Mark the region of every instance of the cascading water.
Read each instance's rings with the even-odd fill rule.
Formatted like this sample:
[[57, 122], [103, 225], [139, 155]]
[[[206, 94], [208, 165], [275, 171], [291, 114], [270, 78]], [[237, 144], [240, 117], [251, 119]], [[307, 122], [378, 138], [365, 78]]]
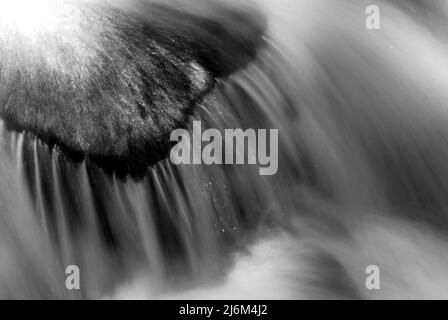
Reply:
[[[217, 129], [250, 128], [279, 129], [278, 174], [260, 177], [257, 165], [173, 165], [168, 158], [158, 162], [139, 177], [118, 175], [104, 170], [92, 160], [72, 161], [58, 145], [50, 146], [32, 133], [11, 131], [5, 123], [1, 123], [0, 176], [0, 298], [312, 298], [447, 297], [444, 269], [448, 265], [446, 240], [442, 231], [447, 227], [448, 151], [446, 144], [448, 65], [447, 51], [440, 38], [388, 2], [381, 2], [383, 30], [370, 34], [364, 27], [366, 1], [318, 0], [259, 0], [270, 24], [256, 59], [242, 70], [216, 82], [214, 90], [204, 97], [187, 121], [200, 120], [204, 126]], [[364, 290], [365, 266], [379, 264], [383, 269], [382, 292], [374, 293]], [[77, 265], [81, 272], [81, 291], [68, 291], [65, 286], [65, 267]]]

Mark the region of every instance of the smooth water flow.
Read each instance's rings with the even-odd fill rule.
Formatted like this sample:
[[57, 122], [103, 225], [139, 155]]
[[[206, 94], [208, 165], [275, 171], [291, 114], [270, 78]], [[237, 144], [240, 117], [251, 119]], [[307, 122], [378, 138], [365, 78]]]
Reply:
[[[217, 80], [216, 86], [195, 109], [188, 121], [201, 120], [203, 126], [220, 130], [231, 128], [279, 129], [278, 174], [260, 177], [257, 165], [173, 165], [168, 158], [158, 162], [137, 179], [106, 172], [90, 160], [74, 162], [56, 146], [50, 147], [31, 133], [8, 130], [5, 123], [1, 122], [0, 179], [0, 298], [355, 298], [447, 296], [445, 270], [448, 265], [446, 240], [443, 232], [448, 226], [448, 147], [446, 139], [448, 118], [448, 56], [442, 40], [404, 12], [384, 1], [382, 13], [383, 30], [370, 34], [364, 27], [364, 1], [317, 0], [259, 0], [270, 25], [263, 39], [265, 45], [251, 64], [227, 78]], [[375, 296], [364, 288], [366, 265], [380, 264], [384, 271], [383, 290]], [[81, 273], [81, 290], [67, 291], [65, 270], [68, 265], [77, 265]]]

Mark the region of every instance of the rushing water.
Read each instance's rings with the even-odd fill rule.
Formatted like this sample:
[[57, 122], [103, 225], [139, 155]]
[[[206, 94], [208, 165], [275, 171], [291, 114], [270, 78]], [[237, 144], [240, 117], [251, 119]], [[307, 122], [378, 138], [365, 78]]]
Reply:
[[[448, 139], [448, 60], [445, 42], [437, 33], [444, 28], [439, 20], [420, 20], [382, 2], [382, 31], [370, 32], [364, 28], [365, 1], [319, 0], [259, 0], [269, 22], [264, 45], [253, 63], [224, 80], [220, 80], [190, 118], [213, 128], [254, 128], [279, 129], [279, 172], [274, 176], [261, 176], [254, 165], [173, 165], [168, 158], [149, 168], [143, 178], [120, 177], [107, 173], [90, 160], [74, 164], [57, 146], [51, 147], [30, 133], [10, 131], [2, 122], [0, 161], [0, 298], [311, 298], [446, 297], [447, 244], [443, 232], [448, 226]], [[365, 266], [378, 264], [383, 270], [381, 293], [365, 291]], [[65, 286], [66, 265], [78, 265], [81, 272], [81, 291], [68, 291]], [[425, 13], [434, 10], [441, 14], [440, 7], [427, 7]]]

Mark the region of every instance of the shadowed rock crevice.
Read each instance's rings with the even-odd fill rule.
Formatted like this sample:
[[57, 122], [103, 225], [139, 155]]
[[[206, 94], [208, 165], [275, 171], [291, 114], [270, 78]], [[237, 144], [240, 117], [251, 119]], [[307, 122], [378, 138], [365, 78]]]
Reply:
[[88, 157], [102, 167], [120, 174], [141, 174], [150, 165], [166, 157], [170, 148], [169, 137], [172, 130], [182, 126], [190, 112], [214, 86], [215, 78], [226, 76], [243, 67], [255, 57], [265, 25], [264, 19], [236, 9], [218, 7], [207, 17], [158, 4], [136, 1], [129, 6], [123, 7], [97, 2], [77, 2], [63, 1], [51, 8], [52, 26], [43, 21], [37, 30], [27, 32], [10, 25], [0, 25], [0, 114], [11, 130], [31, 132], [50, 145], [56, 145], [77, 161]]

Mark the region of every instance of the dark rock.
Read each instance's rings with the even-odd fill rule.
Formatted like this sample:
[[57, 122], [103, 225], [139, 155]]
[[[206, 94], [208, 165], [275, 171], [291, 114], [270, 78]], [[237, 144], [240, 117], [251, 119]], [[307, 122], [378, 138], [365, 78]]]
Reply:
[[56, 145], [77, 161], [87, 157], [106, 169], [123, 174], [144, 171], [150, 165], [166, 157], [170, 148], [169, 137], [172, 130], [183, 126], [187, 116], [202, 98], [213, 88], [216, 77], [223, 77], [243, 67], [255, 56], [257, 48], [260, 44], [265, 22], [245, 12], [234, 9], [217, 7], [209, 18], [171, 7], [136, 1], [126, 8], [93, 2], [89, 3], [67, 1], [61, 4], [52, 22], [58, 24], [51, 29], [43, 23], [42, 28], [29, 34], [14, 29], [0, 28], [0, 114], [13, 130], [30, 132], [51, 145]]

